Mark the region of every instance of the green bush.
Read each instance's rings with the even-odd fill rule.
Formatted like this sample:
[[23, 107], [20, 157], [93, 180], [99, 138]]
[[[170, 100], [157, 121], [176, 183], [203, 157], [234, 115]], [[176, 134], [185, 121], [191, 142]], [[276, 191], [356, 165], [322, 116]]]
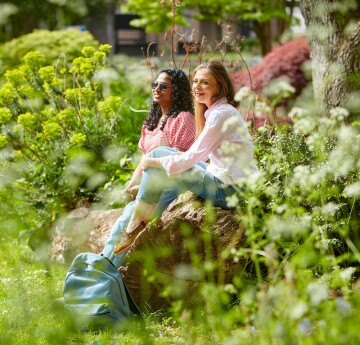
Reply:
[[98, 47], [99, 43], [95, 40], [89, 32], [83, 32], [73, 29], [67, 29], [65, 30], [52, 31], [46, 30], [36, 30], [30, 34], [24, 35], [5, 43], [0, 46], [0, 76], [4, 75], [5, 71], [17, 67], [23, 62], [23, 58], [27, 53], [37, 51], [41, 53], [43, 57], [45, 65], [52, 65], [56, 64], [60, 66], [65, 65], [76, 57], [80, 56], [82, 48], [86, 46]]
[[[98, 48], [87, 46], [82, 49], [82, 56], [77, 57], [63, 65], [47, 65], [43, 55], [38, 52], [31, 52], [25, 55], [24, 62], [19, 68], [8, 70], [5, 74], [6, 81], [0, 90], [0, 147], [2, 154], [0, 165], [0, 172], [5, 178], [2, 186], [3, 196], [8, 202], [31, 228], [44, 227], [53, 221], [59, 213], [85, 203], [98, 201], [106, 183], [109, 189], [117, 182], [121, 183], [128, 179], [131, 169], [131, 154], [135, 149], [143, 116], [123, 117], [120, 113], [123, 106], [123, 99], [118, 96], [104, 95], [104, 82], [99, 80], [99, 74], [111, 71], [108, 67], [108, 56], [111, 46], [103, 45]], [[113, 78], [107, 87], [117, 89], [116, 85], [120, 83], [128, 84], [126, 80], [117, 81]]]

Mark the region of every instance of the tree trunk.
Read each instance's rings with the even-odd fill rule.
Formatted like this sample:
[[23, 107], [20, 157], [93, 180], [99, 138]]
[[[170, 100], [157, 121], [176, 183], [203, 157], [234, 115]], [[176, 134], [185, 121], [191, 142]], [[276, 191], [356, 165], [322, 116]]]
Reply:
[[94, 37], [96, 39], [102, 44], [110, 44], [114, 51], [115, 45], [114, 17], [116, 5], [114, 0], [109, 0], [104, 2], [97, 7], [91, 8], [88, 15], [87, 27]]
[[360, 71], [360, 7], [359, 0], [345, 3], [341, 0], [301, 0], [300, 4], [307, 28], [310, 45], [311, 58], [313, 63], [313, 76], [314, 96], [319, 107], [320, 113], [326, 115], [331, 108], [336, 107], [342, 107], [347, 108], [354, 117], [360, 114], [360, 89], [359, 85]]
[[271, 23], [270, 21], [262, 22], [256, 22], [255, 20], [254, 24], [254, 28], [253, 28], [256, 35], [259, 39], [260, 44], [261, 48], [261, 52], [262, 56], [264, 56], [269, 52], [271, 51], [272, 47], [272, 38]]

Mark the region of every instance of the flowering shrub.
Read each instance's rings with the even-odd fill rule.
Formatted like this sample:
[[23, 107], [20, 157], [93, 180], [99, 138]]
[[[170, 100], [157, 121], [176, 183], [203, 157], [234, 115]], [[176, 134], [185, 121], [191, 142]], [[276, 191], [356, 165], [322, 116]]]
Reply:
[[118, 96], [106, 96], [103, 91], [104, 82], [98, 81], [95, 76], [108, 68], [108, 56], [111, 46], [101, 45], [98, 49], [91, 46], [82, 48], [82, 56], [77, 57], [71, 62], [57, 66], [46, 65], [44, 56], [37, 51], [26, 54], [22, 65], [5, 73], [5, 82], [0, 90], [0, 147], [2, 154], [0, 164], [1, 174], [8, 176], [4, 187], [8, 188], [9, 194], [8, 202], [23, 205], [15, 209], [21, 214], [24, 206], [24, 217], [29, 219], [32, 226], [36, 227], [52, 221], [59, 212], [74, 207], [77, 203], [96, 200], [100, 197], [99, 190], [112, 179], [125, 180], [130, 173], [130, 169], [126, 169], [127, 162], [119, 171], [119, 160], [132, 151], [127, 148], [131, 136], [123, 134], [131, 129], [119, 114], [124, 100]]
[[259, 63], [249, 68], [249, 74], [247, 70], [232, 73], [235, 86], [237, 90], [244, 86], [252, 86], [252, 91], [260, 91], [273, 80], [280, 78], [286, 78], [295, 89], [295, 94], [300, 94], [303, 88], [307, 85], [308, 81], [307, 75], [304, 73], [303, 64], [310, 59], [310, 54], [308, 42], [307, 38], [298, 38], [285, 43], [284, 44], [274, 48], [273, 50], [263, 57]]
[[[355, 327], [351, 327], [352, 320], [359, 320], [359, 260], [360, 168], [360, 142], [359, 127], [357, 123], [346, 123], [347, 109], [333, 108], [328, 117], [320, 117], [304, 105], [304, 108], [295, 108], [291, 113], [293, 124], [284, 126], [261, 126], [255, 130], [255, 152], [260, 168], [260, 174], [242, 182], [236, 198], [232, 197], [228, 200], [234, 207], [243, 195], [246, 205], [237, 207], [237, 214], [245, 229], [245, 242], [238, 248], [229, 246], [223, 250], [221, 260], [212, 260], [210, 255], [199, 258], [196, 248], [201, 239], [194, 239], [193, 263], [190, 267], [181, 267], [181, 278], [198, 268], [197, 274], [211, 277], [197, 281], [197, 293], [190, 306], [180, 298], [172, 304], [171, 313], [182, 331], [183, 343], [207, 344], [213, 341], [224, 344], [343, 344], [360, 342], [360, 337]], [[231, 258], [239, 265], [231, 284], [214, 283], [222, 271], [222, 260]], [[237, 97], [244, 99], [251, 97], [251, 93], [241, 90]], [[163, 291], [164, 295], [174, 289], [175, 283]], [[150, 273], [146, 279], [156, 279]], [[147, 263], [151, 253], [146, 252]], [[204, 243], [211, 242], [207, 237]], [[188, 290], [183, 294], [188, 297]]]

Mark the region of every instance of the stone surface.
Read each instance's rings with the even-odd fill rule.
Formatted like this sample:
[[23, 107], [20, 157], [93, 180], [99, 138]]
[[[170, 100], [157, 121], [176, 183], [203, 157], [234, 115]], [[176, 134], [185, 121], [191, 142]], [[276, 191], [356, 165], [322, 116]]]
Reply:
[[104, 247], [107, 236], [113, 225], [117, 219], [122, 213], [122, 209], [102, 210], [93, 210], [84, 207], [76, 209], [57, 221], [54, 227], [52, 238], [51, 255], [53, 259], [62, 262], [69, 263], [78, 253], [87, 252], [100, 253]]

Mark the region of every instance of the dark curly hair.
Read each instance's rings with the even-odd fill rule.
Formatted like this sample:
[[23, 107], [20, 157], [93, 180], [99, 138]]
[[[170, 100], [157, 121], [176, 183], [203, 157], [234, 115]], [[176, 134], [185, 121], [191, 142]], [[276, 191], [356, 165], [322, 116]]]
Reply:
[[[170, 78], [172, 86], [172, 92], [171, 96], [172, 104], [171, 108], [162, 122], [160, 129], [163, 130], [166, 124], [169, 117], [176, 117], [179, 113], [183, 111], [190, 112], [194, 115], [194, 109], [191, 90], [190, 84], [188, 79], [186, 75], [182, 70], [174, 68], [166, 68], [168, 69], [163, 69], [157, 74], [159, 75], [162, 73], [166, 73]], [[149, 130], [154, 130], [156, 127], [162, 115], [162, 110], [159, 104], [153, 101], [148, 115], [144, 121], [144, 125], [146, 125]]]

